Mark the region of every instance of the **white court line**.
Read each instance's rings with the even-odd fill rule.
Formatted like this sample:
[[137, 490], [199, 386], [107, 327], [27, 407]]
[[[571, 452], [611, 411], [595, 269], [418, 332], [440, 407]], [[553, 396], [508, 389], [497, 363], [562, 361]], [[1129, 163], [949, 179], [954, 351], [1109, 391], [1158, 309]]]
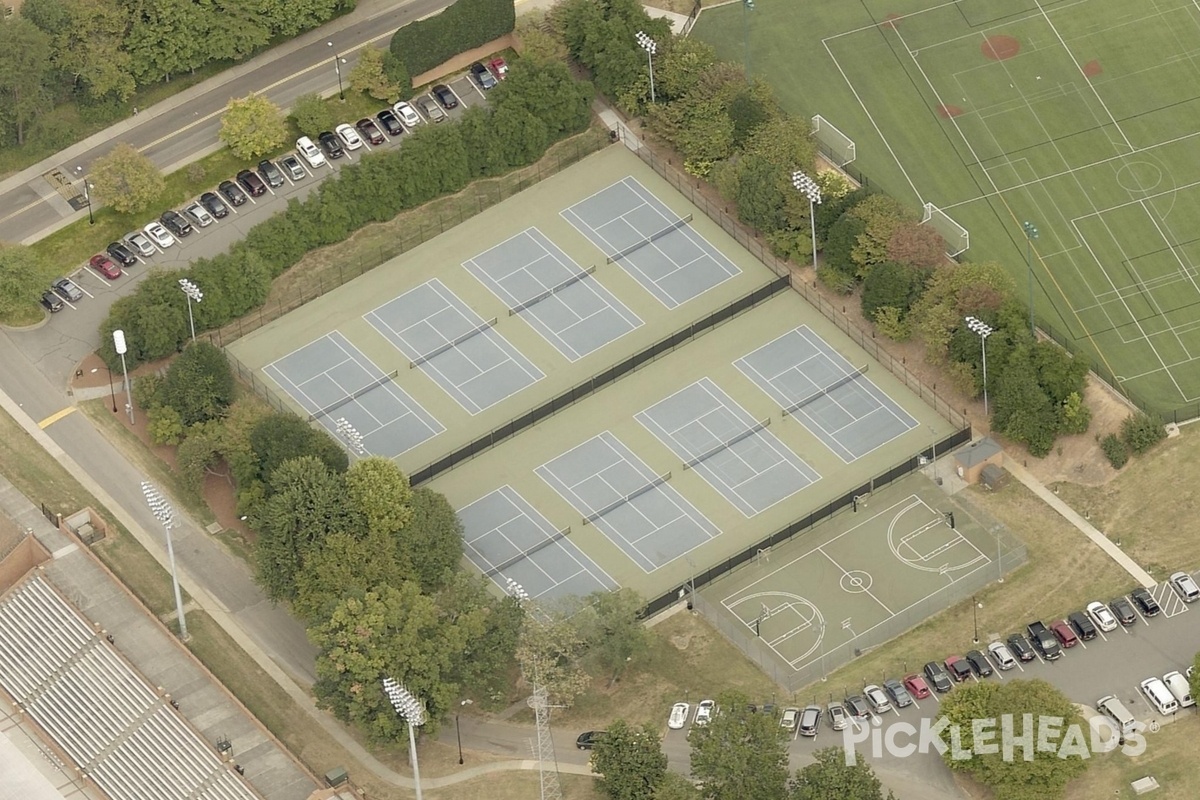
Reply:
[[[376, 422], [378, 427], [373, 431], [362, 434], [365, 436], [369, 435], [408, 417], [412, 417], [431, 435], [426, 438], [431, 438], [445, 431], [445, 427], [414, 399], [409, 398], [415, 407], [409, 405], [409, 401], [403, 397], [396, 395], [392, 388], [392, 378], [381, 386], [401, 408], [404, 412], [389, 420], [383, 421], [361, 404], [357, 398], [351, 401], [356, 406], [364, 413]], [[372, 370], [362, 363], [354, 353], [347, 350], [343, 343], [357, 350], [354, 346], [339, 333], [335, 331], [342, 341], [329, 337], [337, 347], [365, 373], [370, 380], [374, 380], [385, 375], [373, 362], [369, 365], [382, 374], [372, 379]], [[423, 419], [422, 415], [434, 421], [437, 426], [436, 430]]]

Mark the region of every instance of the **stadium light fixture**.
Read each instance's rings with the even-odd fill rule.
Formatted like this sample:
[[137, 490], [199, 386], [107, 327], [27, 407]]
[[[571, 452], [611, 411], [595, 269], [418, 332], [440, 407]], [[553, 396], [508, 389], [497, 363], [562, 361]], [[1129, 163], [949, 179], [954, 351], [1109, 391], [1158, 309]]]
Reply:
[[188, 637], [186, 622], [174, 555], [171, 531], [175, 524], [173, 508], [168, 500], [156, 486], [147, 481], [142, 481], [141, 486], [147, 503], [156, 519], [162, 524], [165, 532], [172, 580], [180, 632], [180, 639], [186, 641]]
[[652, 104], [656, 103], [653, 63], [653, 58], [657, 50], [657, 43], [647, 34], [643, 31], [639, 31], [636, 35], [636, 39], [640, 47], [647, 52], [649, 68], [650, 92], [650, 100]]
[[422, 794], [414, 732], [415, 728], [425, 723], [426, 719], [425, 709], [415, 696], [393, 679], [389, 677], [383, 679], [383, 688], [396, 713], [403, 719], [408, 729], [410, 749], [410, 756], [413, 768], [416, 800], [422, 800]]
[[983, 383], [983, 394], [985, 417], [989, 416], [987, 380], [986, 339], [994, 332], [993, 328], [977, 318], [972, 316], [968, 316], [964, 318], [969, 329], [980, 337], [981, 341], [982, 357]]
[[200, 303], [204, 295], [197, 285], [187, 278], [181, 278], [178, 282], [187, 299], [189, 318], [189, 323], [192, 343], [196, 340], [192, 303]]
[[804, 172], [798, 170], [792, 173], [792, 181], [794, 188], [804, 194], [810, 203], [810, 216], [813, 257], [813, 266], [815, 271], [817, 265], [817, 244], [815, 236], [815, 205], [820, 204], [822, 200], [820, 186]]

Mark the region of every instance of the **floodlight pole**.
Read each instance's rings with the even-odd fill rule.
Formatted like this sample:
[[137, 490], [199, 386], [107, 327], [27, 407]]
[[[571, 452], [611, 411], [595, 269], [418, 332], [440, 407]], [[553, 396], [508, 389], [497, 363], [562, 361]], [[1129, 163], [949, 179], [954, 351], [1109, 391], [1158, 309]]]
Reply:
[[655, 41], [647, 34], [640, 30], [636, 35], [636, 39], [640, 47], [646, 51], [648, 56], [650, 91], [650, 99], [652, 105], [656, 103], [653, 63], [653, 57], [656, 53], [657, 45]]
[[1031, 335], [1036, 339], [1036, 333], [1034, 313], [1034, 282], [1032, 264], [1032, 241], [1037, 239], [1039, 235], [1038, 229], [1029, 220], [1022, 223], [1027, 240], [1027, 258], [1029, 301], [1029, 314]]
[[979, 644], [978, 622], [977, 613], [978, 605], [975, 597], [972, 595], [972, 604], [974, 627], [974, 631], [973, 644]]
[[815, 236], [815, 206], [821, 203], [822, 197], [819, 185], [810, 177], [802, 171], [796, 170], [792, 175], [793, 186], [810, 200], [810, 218], [814, 271], [817, 267], [817, 244]]
[[965, 320], [969, 329], [980, 337], [981, 341], [982, 357], [983, 383], [983, 394], [985, 417], [989, 417], [987, 378], [986, 339], [995, 331], [990, 326], [978, 319], [972, 316], [967, 316]]
[[426, 722], [425, 710], [418, 700], [405, 688], [389, 677], [383, 679], [384, 690], [397, 714], [405, 721], [409, 736], [410, 754], [414, 776], [415, 792], [417, 800], [422, 800], [422, 793], [420, 780], [414, 729]]
[[91, 186], [88, 182], [84, 174], [82, 166], [76, 166], [76, 172], [81, 175], [83, 181], [84, 195], [88, 210], [89, 216], [89, 224], [94, 225], [95, 223], [92, 205], [90, 199], [90, 190]]
[[[339, 99], [345, 102], [345, 98], [341, 72], [340, 67], [345, 61], [340, 54], [335, 51], [334, 62], [336, 75], [337, 75], [339, 90]], [[334, 46], [333, 41], [328, 41], [326, 46], [333, 48]]]
[[187, 299], [189, 318], [189, 323], [192, 343], [196, 342], [196, 338], [192, 305], [193, 301], [196, 303], [202, 302], [203, 294], [197, 285], [193, 282], [186, 278], [181, 278], [178, 282]]
[[126, 394], [126, 409], [128, 413], [130, 424], [134, 425], [134, 418], [133, 403], [126, 362], [125, 355], [127, 351], [127, 344], [123, 330], [118, 329], [113, 331], [113, 337], [115, 350], [120, 355], [124, 375], [123, 382], [123, 387]]
[[755, 5], [754, 0], [743, 0], [743, 28], [744, 50], [744, 68], [748, 82], [751, 74], [751, 67], [750, 50], [748, 41], [749, 21], [749, 12], [755, 11]]
[[181, 640], [185, 641], [189, 638], [187, 630], [186, 621], [181, 595], [173, 549], [171, 530], [174, 525], [173, 509], [169, 502], [157, 487], [144, 480], [141, 485], [144, 496], [154, 516], [163, 525], [166, 537], [169, 560]]

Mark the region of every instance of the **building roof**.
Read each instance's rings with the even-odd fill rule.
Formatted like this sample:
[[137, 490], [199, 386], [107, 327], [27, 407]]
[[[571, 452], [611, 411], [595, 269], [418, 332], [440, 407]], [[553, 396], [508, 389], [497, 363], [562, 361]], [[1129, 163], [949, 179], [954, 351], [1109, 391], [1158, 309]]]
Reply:
[[991, 437], [984, 437], [955, 452], [955, 458], [964, 468], [971, 468], [993, 457], [1003, 449]]

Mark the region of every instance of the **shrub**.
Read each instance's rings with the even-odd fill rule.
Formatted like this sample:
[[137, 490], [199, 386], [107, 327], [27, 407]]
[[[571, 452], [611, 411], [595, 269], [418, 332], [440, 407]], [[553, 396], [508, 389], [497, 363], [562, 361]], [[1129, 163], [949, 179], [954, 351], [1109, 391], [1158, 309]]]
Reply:
[[515, 7], [512, 0], [459, 0], [435, 16], [411, 23], [396, 31], [392, 38], [389, 49], [393, 56], [403, 62], [409, 75], [415, 76], [425, 72], [468, 50], [478, 47], [513, 31], [515, 26]]
[[228, 360], [218, 348], [207, 342], [200, 341], [189, 345], [179, 357], [173, 361], [162, 383], [158, 397], [163, 406], [174, 409], [185, 428], [223, 415], [225, 408], [233, 401], [234, 381]]
[[153, 442], [159, 445], [176, 445], [183, 439], [184, 429], [179, 412], [170, 406], [159, 405], [149, 408], [146, 412], [148, 420], [148, 431]]
[[1102, 439], [1101, 444], [1102, 451], [1112, 467], [1119, 470], [1129, 461], [1129, 452], [1125, 443], [1115, 434], [1110, 433]]
[[1122, 422], [1121, 431], [1121, 437], [1132, 452], [1141, 455], [1167, 436], [1162, 420], [1140, 411], [1129, 416]]

